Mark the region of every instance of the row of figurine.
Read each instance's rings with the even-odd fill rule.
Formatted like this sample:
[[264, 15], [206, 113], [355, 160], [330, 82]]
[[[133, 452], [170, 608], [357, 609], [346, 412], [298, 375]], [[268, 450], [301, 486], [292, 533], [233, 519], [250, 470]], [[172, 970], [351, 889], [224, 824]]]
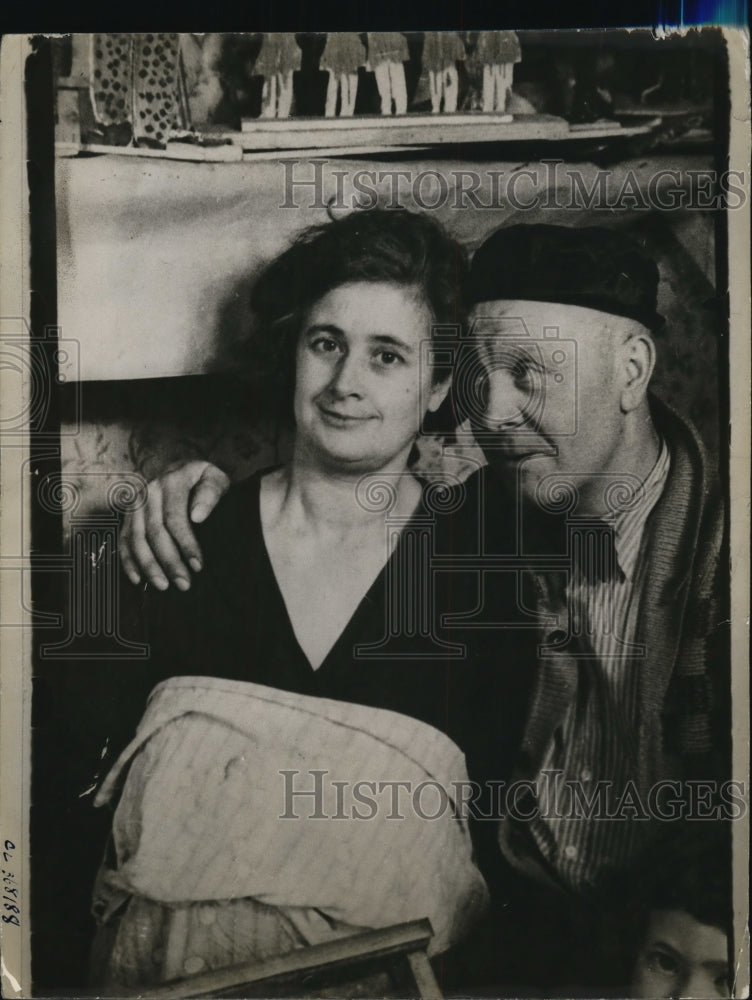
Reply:
[[[328, 35], [318, 66], [329, 74], [324, 112], [326, 117], [354, 115], [358, 86], [358, 70], [362, 67], [374, 73], [379, 94], [381, 115], [406, 114], [408, 101], [404, 64], [410, 60], [406, 36], [399, 32], [368, 32], [363, 36], [357, 33], [338, 32]], [[262, 36], [262, 44], [251, 74], [264, 77], [261, 118], [286, 118], [291, 114], [293, 95], [293, 72], [301, 68], [301, 51], [293, 33], [270, 33]], [[428, 76], [432, 114], [457, 112], [459, 88], [458, 63], [467, 58], [465, 44], [457, 32], [425, 32], [420, 63]], [[472, 58], [483, 66], [482, 108], [484, 112], [504, 112], [512, 85], [513, 65], [521, 60], [520, 44], [516, 34], [510, 31], [479, 31]]]
[[[374, 73], [382, 116], [405, 115], [408, 107], [406, 65], [417, 57], [417, 47], [401, 32], [339, 33], [315, 37], [287, 33], [216, 35], [165, 33], [98, 33], [71, 36], [70, 77], [85, 79], [89, 86], [96, 141], [122, 145], [130, 141], [163, 144], [177, 131], [190, 129], [196, 123], [217, 121], [216, 108], [229, 97], [242, 94], [250, 77], [262, 78], [260, 118], [289, 118], [293, 109], [293, 73], [302, 69], [307, 73], [316, 66], [328, 74], [324, 114], [328, 116], [354, 116], [360, 69]], [[466, 59], [468, 74], [476, 79], [479, 92], [482, 67], [482, 111], [504, 113], [512, 84], [513, 65], [521, 59], [520, 44], [515, 32], [489, 31], [469, 34], [452, 32], [427, 32], [422, 37], [420, 88], [429, 95], [433, 114], [457, 112], [459, 94], [459, 64]], [[250, 107], [237, 107], [241, 119], [249, 116]], [[414, 78], [417, 65], [409, 65], [409, 78]]]

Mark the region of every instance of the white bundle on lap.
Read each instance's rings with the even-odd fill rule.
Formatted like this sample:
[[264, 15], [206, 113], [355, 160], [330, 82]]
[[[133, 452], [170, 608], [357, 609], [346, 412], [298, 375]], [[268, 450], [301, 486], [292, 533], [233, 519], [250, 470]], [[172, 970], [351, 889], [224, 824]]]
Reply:
[[[129, 902], [119, 922], [107, 980], [138, 982], [155, 975], [165, 978], [239, 961], [260, 960], [296, 947], [427, 916], [435, 930], [429, 953], [439, 953], [461, 938], [486, 905], [487, 888], [473, 860], [467, 821], [456, 814], [452, 790], [468, 779], [463, 754], [450, 739], [430, 726], [394, 712], [275, 690], [255, 684], [198, 677], [173, 678], [155, 688], [135, 737], [108, 776], [95, 803], [108, 802], [129, 764], [112, 829], [117, 866], [101, 870], [94, 905], [104, 923], [126, 898]], [[364, 793], [372, 805], [353, 797], [357, 782], [370, 782]], [[170, 910], [170, 920], [155, 919], [152, 903]], [[233, 910], [229, 928], [222, 904]], [[149, 957], [141, 970], [136, 953]], [[317, 796], [295, 794], [319, 788]]]

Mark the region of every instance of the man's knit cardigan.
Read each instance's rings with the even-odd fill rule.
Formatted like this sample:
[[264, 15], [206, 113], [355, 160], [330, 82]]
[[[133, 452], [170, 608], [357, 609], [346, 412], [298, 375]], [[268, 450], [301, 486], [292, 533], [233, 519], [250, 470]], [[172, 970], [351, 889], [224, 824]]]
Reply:
[[[647, 580], [638, 616], [636, 641], [647, 646], [640, 689], [638, 788], [662, 779], [699, 778], [720, 781], [729, 778], [730, 709], [730, 683], [725, 560], [723, 551], [724, 515], [718, 479], [694, 428], [659, 399], [651, 397], [651, 410], [656, 428], [667, 442], [671, 453], [671, 466], [664, 492], [647, 520], [643, 544], [648, 562]], [[555, 730], [576, 691], [576, 676], [570, 663], [552, 658], [538, 661], [529, 714], [519, 760], [519, 777], [534, 777]]]

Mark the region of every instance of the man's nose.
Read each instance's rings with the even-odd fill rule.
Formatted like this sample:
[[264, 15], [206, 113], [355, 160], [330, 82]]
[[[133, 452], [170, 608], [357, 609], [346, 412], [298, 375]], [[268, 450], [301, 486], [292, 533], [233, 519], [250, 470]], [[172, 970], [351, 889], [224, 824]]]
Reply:
[[529, 418], [530, 397], [529, 393], [521, 389], [516, 383], [511, 373], [500, 367], [487, 373], [484, 389], [484, 422], [491, 427], [507, 426], [512, 427], [521, 427]]
[[354, 395], [362, 396], [362, 362], [354, 355], [349, 353], [342, 356], [335, 367], [329, 386], [330, 391], [336, 395], [342, 397]]

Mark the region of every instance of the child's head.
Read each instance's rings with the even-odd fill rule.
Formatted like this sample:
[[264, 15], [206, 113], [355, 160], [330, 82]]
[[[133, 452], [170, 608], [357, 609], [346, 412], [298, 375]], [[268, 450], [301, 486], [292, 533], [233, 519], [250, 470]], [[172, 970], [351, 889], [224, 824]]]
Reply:
[[686, 909], [660, 909], [649, 911], [647, 929], [635, 961], [632, 977], [632, 996], [639, 998], [674, 997], [701, 998], [730, 997], [727, 935], [723, 928], [695, 917]]
[[729, 938], [732, 911], [730, 834], [726, 823], [693, 821], [667, 827], [630, 870], [621, 890], [620, 940], [631, 983], [631, 995], [638, 998], [689, 997], [730, 997]]

